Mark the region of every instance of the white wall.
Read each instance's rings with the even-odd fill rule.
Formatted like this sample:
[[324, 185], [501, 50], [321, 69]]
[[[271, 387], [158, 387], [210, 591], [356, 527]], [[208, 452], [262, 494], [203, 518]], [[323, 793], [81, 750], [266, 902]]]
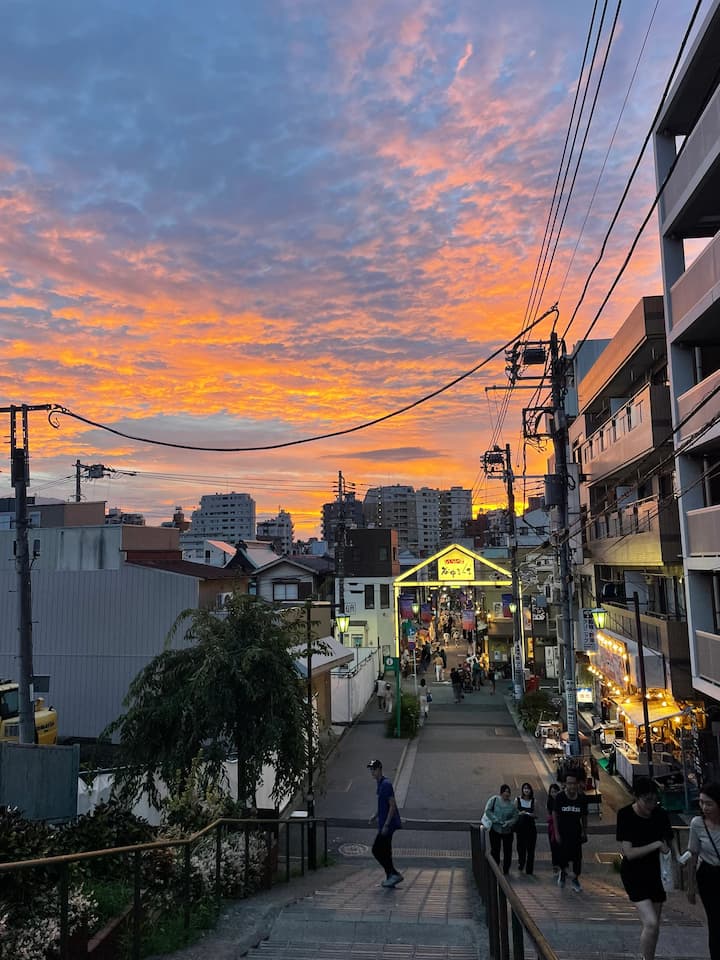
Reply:
[[332, 723], [345, 724], [352, 722], [363, 712], [373, 693], [377, 672], [375, 651], [371, 648], [358, 648], [358, 668], [354, 662], [348, 663], [348, 669], [338, 668], [331, 672]]

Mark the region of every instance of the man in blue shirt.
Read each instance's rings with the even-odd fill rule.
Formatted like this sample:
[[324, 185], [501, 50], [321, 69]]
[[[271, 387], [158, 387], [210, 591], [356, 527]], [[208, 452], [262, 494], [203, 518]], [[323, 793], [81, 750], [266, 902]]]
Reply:
[[394, 868], [392, 857], [392, 837], [395, 830], [401, 827], [401, 822], [391, 781], [383, 776], [382, 763], [378, 760], [372, 760], [366, 765], [377, 784], [377, 813], [370, 819], [370, 823], [377, 821], [378, 827], [378, 832], [372, 848], [373, 855], [386, 872], [386, 878], [381, 884], [385, 887], [394, 887], [403, 880], [403, 876]]

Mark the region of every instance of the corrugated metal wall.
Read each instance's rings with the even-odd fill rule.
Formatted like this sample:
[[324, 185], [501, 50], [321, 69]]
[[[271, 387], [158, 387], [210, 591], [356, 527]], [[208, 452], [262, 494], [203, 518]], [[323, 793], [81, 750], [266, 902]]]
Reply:
[[[194, 578], [128, 564], [114, 570], [56, 571], [34, 570], [32, 575], [33, 611], [34, 674], [50, 676], [49, 702], [58, 709], [60, 737], [96, 737], [120, 712], [129, 684], [143, 666], [164, 648], [166, 636], [180, 611], [198, 606], [198, 581]], [[0, 676], [16, 679], [18, 674], [17, 587], [15, 574], [6, 569], [0, 571]], [[182, 632], [173, 645], [182, 645]]]

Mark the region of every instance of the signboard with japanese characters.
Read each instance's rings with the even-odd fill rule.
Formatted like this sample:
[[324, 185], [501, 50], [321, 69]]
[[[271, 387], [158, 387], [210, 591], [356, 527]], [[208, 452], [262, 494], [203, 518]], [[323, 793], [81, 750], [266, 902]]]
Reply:
[[580, 635], [581, 645], [580, 649], [585, 652], [596, 652], [598, 648], [596, 636], [596, 629], [593, 618], [591, 608], [582, 608], [580, 611]]
[[452, 582], [471, 581], [475, 579], [474, 572], [474, 559], [458, 549], [453, 549], [438, 560], [438, 580], [446, 582]]

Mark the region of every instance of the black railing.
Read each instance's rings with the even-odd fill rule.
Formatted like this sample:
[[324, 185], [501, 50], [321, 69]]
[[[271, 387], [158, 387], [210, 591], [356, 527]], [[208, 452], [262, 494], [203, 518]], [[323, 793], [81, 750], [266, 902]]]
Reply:
[[309, 868], [307, 836], [322, 830], [322, 863], [328, 864], [328, 833], [326, 819], [291, 818], [277, 819], [241, 819], [221, 818], [195, 834], [181, 839], [161, 840], [128, 846], [0, 864], [0, 876], [40, 868], [55, 874], [59, 894], [60, 960], [70, 960], [69, 900], [71, 893], [71, 867], [76, 864], [112, 857], [126, 857], [131, 862], [127, 874], [132, 877], [132, 904], [129, 912], [131, 960], [139, 960], [141, 950], [143, 909], [142, 866], [143, 852], [174, 848], [183, 849], [183, 862], [181, 879], [183, 924], [186, 930], [190, 927], [192, 910], [191, 858], [193, 847], [207, 835], [215, 834], [214, 896], [218, 910], [222, 897], [222, 842], [229, 830], [244, 833], [244, 896], [250, 888], [250, 835], [263, 834], [265, 854], [262, 873], [263, 886], [268, 890], [275, 879], [280, 878], [279, 861], [280, 834], [284, 832], [284, 881], [290, 882], [292, 860], [298, 861], [301, 875]]
[[529, 914], [489, 853], [487, 842], [487, 833], [482, 826], [470, 825], [472, 869], [476, 884], [485, 909], [488, 932], [490, 957], [494, 960], [525, 960], [525, 945], [526, 939], [532, 944], [537, 960], [558, 960], [558, 956]]

